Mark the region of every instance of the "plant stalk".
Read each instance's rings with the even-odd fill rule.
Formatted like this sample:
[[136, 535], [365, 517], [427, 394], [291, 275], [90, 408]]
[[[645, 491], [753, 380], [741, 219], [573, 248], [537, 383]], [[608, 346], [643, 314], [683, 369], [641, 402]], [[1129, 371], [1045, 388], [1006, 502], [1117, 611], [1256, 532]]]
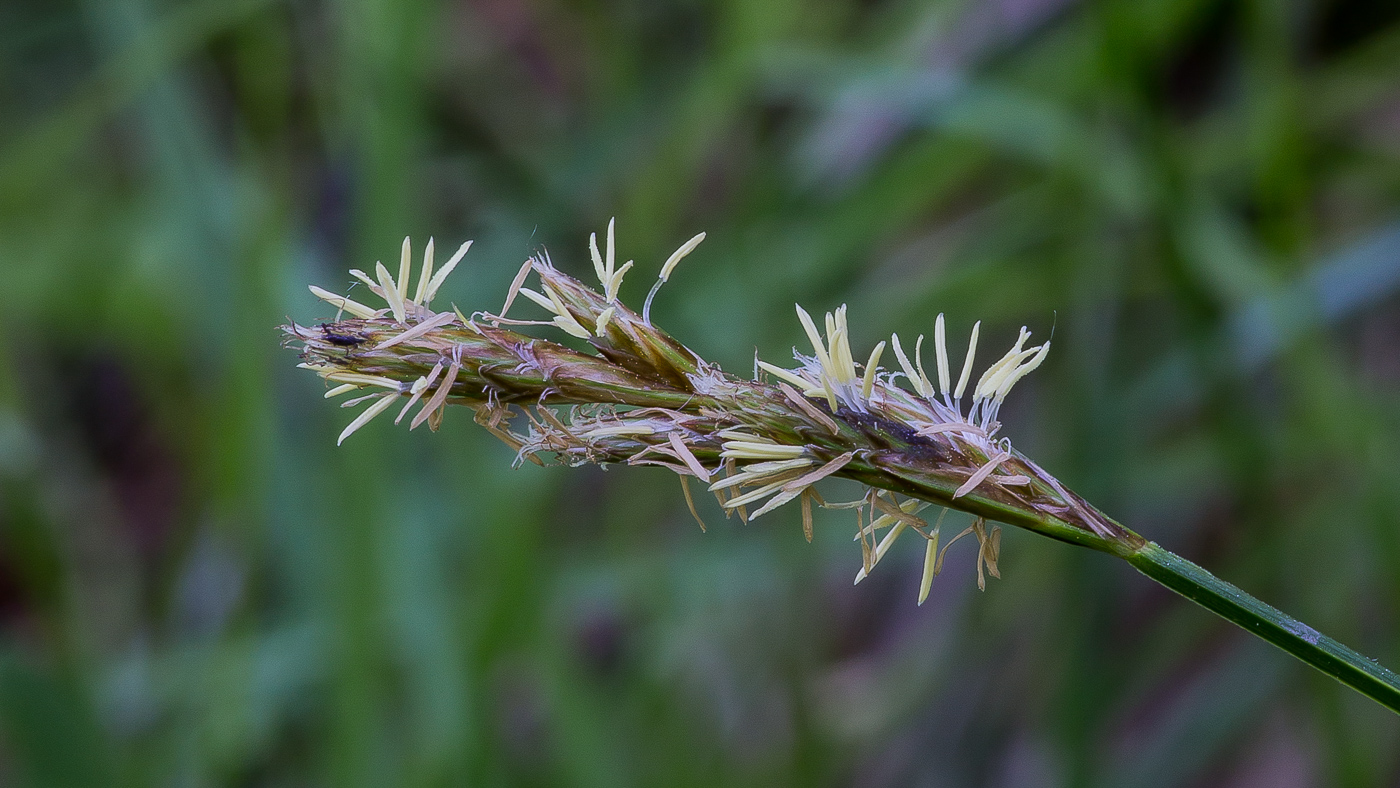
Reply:
[[1370, 659], [1222, 580], [1201, 567], [1150, 542], [1126, 557], [1127, 561], [1143, 574], [1363, 694], [1395, 712], [1400, 713], [1400, 676]]
[[[998, 505], [973, 494], [963, 501], [964, 510], [1076, 545], [1105, 552], [1124, 560], [1148, 577], [1359, 692], [1395, 712], [1400, 714], [1400, 675], [1219, 578], [1199, 566], [1171, 552], [1110, 520], [1121, 532], [1113, 538], [1103, 538], [1056, 519]], [[861, 481], [946, 506], [947, 493], [937, 481], [901, 474], [896, 480], [869, 473]]]

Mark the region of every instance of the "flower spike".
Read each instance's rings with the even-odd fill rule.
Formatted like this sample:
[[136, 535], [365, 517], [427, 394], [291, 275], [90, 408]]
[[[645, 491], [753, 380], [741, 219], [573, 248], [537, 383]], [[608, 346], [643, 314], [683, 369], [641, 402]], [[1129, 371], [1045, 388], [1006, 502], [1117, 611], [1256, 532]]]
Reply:
[[[352, 317], [317, 327], [288, 326], [310, 367], [332, 385], [327, 398], [362, 392], [344, 404], [369, 403], [340, 434], [341, 442], [402, 400], [396, 424], [417, 408], [408, 428], [439, 426], [449, 403], [475, 409], [475, 420], [517, 451], [517, 462], [551, 454], [563, 463], [604, 462], [659, 465], [705, 483], [727, 513], [748, 521], [800, 500], [805, 536], [813, 530], [812, 506], [857, 509], [864, 560], [858, 583], [886, 556], [901, 535], [916, 531], [927, 541], [921, 603], [941, 564], [938, 523], [931, 527], [916, 515], [930, 500], [978, 514], [989, 505], [1052, 516], [1087, 539], [1108, 539], [1122, 532], [998, 437], [997, 411], [1014, 385], [1045, 360], [1050, 345], [1028, 346], [1030, 332], [1023, 328], [1014, 346], [979, 377], [966, 410], [961, 403], [971, 379], [981, 323], [974, 325], [958, 380], [953, 380], [944, 314], [937, 315], [933, 329], [934, 377], [924, 370], [922, 334], [914, 344], [912, 359], [897, 334], [889, 340], [901, 372], [886, 372], [878, 365], [888, 344], [879, 341], [859, 364], [853, 352], [848, 306], [842, 305], [816, 319], [798, 304], [795, 313], [811, 346], [811, 356], [795, 350], [793, 369], [755, 359], [755, 372], [773, 376], [775, 384], [732, 378], [650, 324], [650, 298], [706, 236], [695, 234], [665, 261], [640, 316], [618, 300], [617, 291], [632, 262], [617, 266], [614, 219], [601, 245], [595, 233], [588, 244], [598, 291], [558, 271], [543, 252], [527, 260], [511, 282], [501, 314], [468, 318], [458, 311], [432, 312], [430, 301], [472, 244], [466, 241], [442, 267], [434, 266], [435, 240], [427, 242], [416, 287], [410, 291], [411, 242], [403, 241], [397, 277], [379, 262], [372, 277], [358, 270], [351, 272], [388, 306], [380, 310], [313, 286], [312, 294]], [[815, 486], [839, 475], [874, 485], [856, 502], [828, 503]], [[509, 330], [505, 326], [544, 326], [588, 342], [598, 353], [585, 353]], [[979, 574], [997, 576], [998, 532], [978, 526]], [[519, 295], [547, 311], [546, 320], [520, 320], [504, 316]], [[907, 491], [912, 483], [925, 499], [886, 497], [877, 487]]]

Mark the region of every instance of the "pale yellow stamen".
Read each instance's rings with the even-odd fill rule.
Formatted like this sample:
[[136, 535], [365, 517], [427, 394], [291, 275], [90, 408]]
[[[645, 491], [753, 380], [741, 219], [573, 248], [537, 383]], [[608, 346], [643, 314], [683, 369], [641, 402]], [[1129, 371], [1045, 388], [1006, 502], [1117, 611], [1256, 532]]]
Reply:
[[570, 315], [555, 317], [552, 322], [554, 325], [567, 333], [581, 339], [590, 339], [593, 335]]
[[779, 388], [787, 399], [795, 405], [808, 416], [825, 427], [834, 435], [840, 434], [840, 429], [836, 422], [809, 403], [806, 397], [800, 394], [788, 384], [779, 382]]
[[543, 287], [545, 293], [552, 305], [550, 308], [555, 314], [562, 317], [572, 315], [557, 292], [550, 284], [546, 282]]
[[790, 502], [802, 494], [805, 488], [790, 491], [784, 489], [772, 497], [759, 508], [750, 515], [750, 520], [755, 519], [765, 514]]
[[925, 339], [924, 335], [920, 335], [916, 342], [914, 358], [918, 373], [923, 396], [928, 398], [932, 398], [934, 394], [934, 389], [922, 365], [922, 343]]
[[423, 262], [418, 284], [413, 301], [421, 305], [425, 304], [425, 297], [427, 285], [431, 277], [433, 268], [435, 244], [434, 239], [430, 237], [425, 247]]
[[770, 477], [780, 474], [788, 474], [789, 478], [794, 478], [789, 472], [806, 468], [814, 464], [814, 460], [807, 458], [757, 463], [745, 466], [741, 471], [709, 485], [708, 491], [715, 492], [732, 487], [771, 481]]
[[634, 261], [629, 260], [610, 275], [609, 279], [605, 286], [605, 297], [607, 302], [611, 303], [617, 301], [617, 296], [625, 274], [634, 266]]
[[[824, 369], [830, 369], [831, 361], [820, 335], [811, 317], [800, 305], [796, 305], [796, 310], [800, 321], [814, 349], [820, 365]], [[833, 401], [833, 412], [836, 406]]]
[[850, 385], [857, 379], [854, 362], [850, 349], [848, 324], [846, 317], [847, 306], [843, 305], [833, 313], [827, 313], [828, 342], [831, 361], [830, 376], [839, 384]]
[[757, 364], [760, 368], [781, 379], [805, 390], [811, 386], [810, 381], [804, 380], [795, 373], [764, 361], [758, 359]]
[[722, 457], [740, 459], [788, 459], [800, 457], [805, 451], [805, 447], [758, 442], [736, 441], [730, 441], [723, 444]]
[[471, 239], [462, 244], [445, 265], [434, 274], [420, 299], [420, 303], [427, 307], [436, 296], [439, 289], [446, 279], [464, 257], [473, 244]]
[[676, 454], [696, 476], [706, 482], [710, 480], [711, 473], [701, 465], [699, 461], [687, 446], [676, 431], [671, 431], [668, 436], [669, 443]]
[[1050, 342], [1046, 341], [1031, 359], [1013, 370], [998, 386], [995, 397], [997, 402], [1003, 401], [1011, 388], [1022, 378], [1040, 366], [1050, 349]]
[[406, 311], [404, 302], [398, 289], [387, 269], [381, 262], [376, 262], [376, 271], [383, 294], [397, 322], [403, 323], [406, 319]]
[[928, 597], [931, 589], [931, 585], [935, 575], [934, 570], [937, 554], [939, 537], [936, 532], [931, 538], [926, 541], [926, 547], [917, 605], [922, 606]]
[[986, 380], [985, 386], [979, 385], [979, 397], [990, 399], [996, 399], [1006, 381], [1014, 376], [1019, 368], [1026, 360], [1035, 356], [1042, 348], [1035, 347], [1021, 351], [1013, 356]]
[[862, 395], [865, 400], [869, 400], [872, 395], [876, 372], [878, 363], [885, 347], [885, 342], [881, 341], [875, 347], [872, 351], [865, 365], [862, 387]]
[[934, 525], [927, 541], [918, 601], [918, 605], [922, 606], [928, 597], [933, 579], [938, 573], [940, 563], [937, 559], [940, 531], [941, 525], [949, 510], [945, 507]]
[[598, 315], [595, 326], [595, 334], [600, 338], [604, 336], [607, 327], [615, 313], [615, 307], [609, 307]]
[[473, 321], [468, 319], [457, 306], [453, 303], [452, 311], [460, 322], [467, 328], [480, 335], [484, 335], [481, 329]]
[[1000, 575], [998, 567], [1001, 531], [1000, 527], [993, 525], [989, 534], [978, 533], [980, 545], [979, 556], [980, 560], [979, 569], [979, 590], [985, 590], [985, 581], [981, 570], [984, 565], [987, 571], [994, 577], [1000, 579]]
[[798, 491], [815, 483], [839, 471], [846, 465], [851, 462], [854, 456], [854, 452], [848, 452], [834, 458], [819, 468], [800, 477], [785, 485], [785, 490]]
[[[410, 423], [410, 430], [414, 429], [439, 409], [443, 407], [462, 366], [454, 361], [449, 368], [442, 382], [429, 400]], [[430, 429], [436, 430], [436, 426], [430, 425]]]
[[457, 316], [452, 312], [442, 312], [428, 319], [401, 333], [382, 342], [373, 349], [377, 351], [417, 338], [435, 329], [452, 322]]
[[597, 242], [597, 233], [590, 233], [590, 253], [597, 277], [602, 285], [606, 286], [607, 282], [610, 277], [610, 273], [605, 267]]
[[[891, 526], [897, 522], [902, 521], [909, 525], [918, 525], [922, 522], [912, 516], [926, 507], [928, 503], [914, 499], [909, 499], [899, 504], [897, 508], [892, 505], [886, 503], [881, 499], [875, 498], [876, 505], [883, 513], [877, 517], [873, 516], [870, 524], [854, 537], [853, 541], [873, 534], [880, 530]], [[860, 501], [859, 504], [864, 505], [865, 501]], [[884, 504], [883, 508], [878, 504]]]
[[892, 346], [906, 378], [917, 394], [927, 397], [932, 395], [925, 386], [919, 373], [910, 362], [902, 346], [898, 334], [891, 334]]
[[337, 440], [337, 446], [341, 445], [345, 439], [358, 430], [390, 406], [398, 395], [392, 392], [380, 396], [379, 400], [364, 410], [342, 431]]
[[[820, 366], [824, 373], [820, 376], [823, 392], [833, 413], [839, 409], [837, 399], [828, 379], [830, 376], [829, 372], [832, 368], [832, 360], [811, 316], [798, 304], [796, 308], [800, 321], [812, 344]], [[829, 335], [834, 329], [832, 317], [829, 312], [827, 316]]]
[[975, 353], [980, 329], [980, 320], [973, 325], [968, 349], [962, 371], [954, 394], [954, 398], [961, 398], [969, 381], [975, 357]]
[[668, 257], [661, 269], [659, 277], [662, 282], [666, 282], [676, 266], [706, 238], [706, 232], [700, 232], [686, 242]]
[[939, 313], [935, 322], [935, 347], [939, 385], [939, 392], [945, 396], [949, 393], [950, 381], [949, 363], [946, 344], [945, 323], [944, 315]]
[[979, 380], [974, 390], [974, 399], [982, 399], [990, 396], [995, 391], [988, 384], [995, 378], [1009, 365], [1015, 362], [1023, 350], [1025, 343], [1030, 337], [1030, 332], [1023, 326], [1017, 341], [1010, 351], [986, 370]]
[[987, 433], [979, 427], [963, 422], [946, 422], [926, 426], [917, 430], [917, 434], [929, 437], [938, 434], [951, 432], [966, 433], [985, 437]]
[[415, 381], [410, 391], [411, 395], [409, 400], [395, 419], [394, 423], [398, 425], [414, 404], [418, 402], [424, 392], [428, 390], [443, 370], [443, 362], [439, 361], [433, 368], [428, 375]]
[[532, 269], [533, 259], [527, 259], [518, 272], [512, 281], [507, 293], [505, 301], [500, 313], [501, 316], [505, 316], [508, 312], [515, 299], [519, 294], [525, 280]]
[[406, 236], [401, 247], [401, 256], [398, 279], [395, 284], [400, 301], [405, 301], [412, 266], [410, 238]]
[[655, 434], [656, 430], [649, 426], [641, 425], [619, 424], [599, 427], [587, 430], [588, 437], [594, 438], [624, 436], [647, 435]]
[[813, 496], [811, 492], [804, 490], [800, 500], [804, 537], [809, 544], [812, 542], [813, 532], [813, 523], [812, 502]]
[[615, 258], [615, 217], [611, 217], [607, 228], [606, 251], [606, 258], [605, 265], [610, 278], [614, 272]]
[[309, 287], [310, 292], [318, 298], [361, 319], [369, 319], [375, 317], [377, 312], [367, 306], [346, 297], [340, 296], [313, 285]]
[[[899, 520], [878, 544], [870, 561], [870, 569], [877, 565], [898, 538], [909, 526], [904, 522]], [[869, 570], [863, 566], [856, 576], [853, 584], [857, 584], [867, 577]]]
[[780, 490], [790, 479], [783, 478], [771, 482], [752, 491], [736, 496], [725, 504], [726, 508], [735, 508], [752, 503]]
[[1001, 452], [992, 458], [969, 477], [967, 481], [954, 492], [952, 498], [956, 499], [969, 493], [985, 480], [999, 465], [1009, 459], [1011, 455], [1007, 452]]
[[545, 291], [553, 307], [549, 307], [557, 316], [552, 322], [558, 327], [573, 336], [583, 339], [590, 339], [593, 335], [584, 327], [577, 320], [567, 308], [554, 289], [546, 283], [544, 287]]
[[340, 408], [351, 408], [357, 406], [362, 403], [383, 396], [382, 392], [376, 392], [356, 397], [340, 403]]
[[539, 293], [529, 288], [523, 286], [518, 288], [518, 294], [523, 295], [529, 299], [552, 313], [555, 313], [555, 305], [550, 299]]
[[398, 381], [378, 376], [348, 372], [333, 371], [322, 375], [326, 380], [334, 382], [349, 383], [361, 386], [377, 386], [392, 389], [396, 391], [402, 390], [402, 384]]

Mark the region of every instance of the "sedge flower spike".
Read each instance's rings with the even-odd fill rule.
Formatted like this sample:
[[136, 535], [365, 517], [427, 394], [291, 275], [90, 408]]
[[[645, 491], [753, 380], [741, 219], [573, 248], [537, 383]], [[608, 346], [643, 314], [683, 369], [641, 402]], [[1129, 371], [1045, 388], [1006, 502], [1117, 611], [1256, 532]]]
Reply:
[[[312, 285], [311, 292], [336, 311], [330, 322], [282, 327], [303, 363], [328, 383], [327, 399], [355, 393], [343, 406], [366, 404], [337, 438], [340, 443], [401, 402], [394, 424], [415, 411], [408, 426], [438, 429], [449, 405], [465, 406], [483, 427], [516, 451], [516, 463], [661, 465], [678, 475], [687, 508], [704, 529], [689, 482], [695, 479], [715, 496], [724, 515], [747, 521], [796, 503], [806, 539], [812, 540], [815, 508], [854, 511], [862, 558], [858, 583], [908, 534], [925, 540], [918, 602], [923, 605], [950, 546], [969, 534], [977, 539], [977, 583], [1000, 576], [1001, 522], [1125, 559], [1145, 574], [1391, 707], [1400, 711], [1400, 678], [1141, 537], [1099, 512], [1000, 436], [999, 410], [1016, 384], [1046, 360], [1051, 343], [1030, 344], [1031, 332], [1023, 327], [1011, 348], [974, 377], [982, 324], [974, 323], [960, 369], [948, 345], [948, 327], [942, 313], [933, 320], [933, 367], [925, 368], [922, 335], [910, 347], [895, 335], [857, 356], [847, 308], [841, 305], [817, 320], [799, 305], [795, 313], [812, 353], [795, 350], [792, 368], [756, 359], [753, 381], [728, 374], [652, 324], [652, 298], [706, 236], [697, 233], [664, 261], [640, 316], [619, 299], [620, 286], [633, 261], [617, 265], [615, 221], [609, 222], [602, 248], [595, 233], [588, 248], [599, 290], [563, 273], [542, 253], [527, 259], [512, 281], [499, 314], [435, 310], [430, 306], [441, 285], [471, 247], [468, 241], [441, 267], [434, 268], [434, 242], [428, 241], [414, 288], [411, 242], [404, 239], [397, 274], [378, 262], [373, 274], [349, 272], [386, 306], [372, 306]], [[859, 482], [865, 492], [853, 501], [828, 501], [817, 489], [824, 480], [838, 477]], [[971, 523], [945, 544], [939, 535], [949, 509], [971, 514]], [[508, 317], [519, 296], [544, 312], [544, 317]], [[559, 331], [554, 340], [521, 333], [529, 327]], [[931, 504], [941, 510], [932, 523], [920, 515]], [[898, 367], [879, 366], [888, 346]]]
[[[706, 236], [699, 232], [664, 261], [640, 317], [617, 298], [633, 260], [617, 266], [616, 223], [610, 220], [601, 246], [595, 232], [587, 245], [598, 290], [560, 272], [543, 252], [527, 260], [511, 283], [501, 313], [434, 312], [430, 300], [471, 245], [465, 243], [446, 265], [434, 271], [431, 239], [414, 288], [411, 241], [404, 239], [397, 274], [377, 263], [374, 276], [351, 272], [387, 305], [379, 310], [315, 286], [311, 292], [338, 310], [337, 322], [285, 329], [303, 349], [304, 364], [333, 385], [327, 398], [365, 390], [345, 406], [368, 403], [341, 433], [341, 442], [399, 402], [396, 424], [417, 407], [409, 427], [438, 427], [450, 403], [474, 409], [475, 419], [527, 460], [661, 465], [706, 485], [725, 514], [754, 519], [790, 503], [800, 503], [805, 534], [811, 539], [813, 507], [855, 509], [865, 577], [905, 532], [922, 535], [932, 555], [940, 529], [917, 516], [930, 502], [971, 512], [977, 520], [962, 535], [975, 534], [983, 545], [977, 565], [997, 577], [998, 528], [981, 524], [1015, 509], [1055, 517], [1080, 540], [1116, 539], [1123, 532], [998, 438], [997, 410], [1014, 383], [1043, 361], [1049, 343], [1027, 349], [1028, 332], [980, 377], [967, 410], [960, 403], [975, 357], [977, 327], [954, 391], [942, 315], [934, 323], [935, 379], [925, 373], [920, 336], [911, 361], [898, 335], [889, 339], [902, 372], [880, 367], [886, 343], [878, 342], [858, 363], [846, 305], [824, 314], [820, 324], [799, 304], [795, 314], [811, 346], [811, 355], [796, 351], [794, 369], [756, 359], [756, 368], [774, 381], [744, 380], [727, 375], [651, 324], [650, 305], [657, 291]], [[816, 489], [818, 482], [835, 475], [864, 482], [868, 492], [855, 502], [828, 503]], [[524, 326], [544, 326], [589, 345], [591, 353], [516, 332]], [[507, 316], [519, 296], [545, 311], [542, 319]], [[941, 554], [927, 561], [921, 598], [941, 565]], [[687, 506], [696, 511], [686, 482]]]

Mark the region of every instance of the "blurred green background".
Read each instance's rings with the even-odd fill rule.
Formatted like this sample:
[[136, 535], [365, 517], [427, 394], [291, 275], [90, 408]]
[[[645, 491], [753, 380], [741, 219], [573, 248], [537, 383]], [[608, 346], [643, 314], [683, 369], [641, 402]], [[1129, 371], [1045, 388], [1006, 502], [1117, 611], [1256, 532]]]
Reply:
[[702, 228], [710, 235], [657, 298], [658, 322], [731, 371], [746, 373], [755, 351], [781, 362], [800, 337], [793, 301], [818, 311], [849, 302], [858, 355], [894, 330], [917, 335], [947, 310], [953, 345], [981, 318], [985, 346], [1000, 354], [1024, 322], [1056, 348], [1002, 412], [1016, 444], [1112, 516], [1392, 667], [1400, 667], [1400, 5], [1388, 0], [777, 0], [709, 3], [698, 0], [7, 0], [0, 5], [0, 785], [451, 786], [1368, 786], [1400, 784], [1400, 724], [1386, 712], [1104, 557], [1019, 532], [1005, 534], [1001, 580], [976, 593], [973, 542], [958, 544], [925, 607], [914, 606], [922, 549], [905, 542], [859, 587], [850, 513], [821, 512], [814, 546], [805, 545], [794, 506], [744, 527], [702, 501], [710, 533], [699, 533], [670, 474], [657, 469], [510, 468], [512, 454], [454, 409], [437, 435], [376, 422], [336, 449], [333, 439], [352, 415], [328, 404], [274, 327], [331, 317], [305, 286], [347, 287], [346, 269], [395, 258], [401, 238], [478, 241], [443, 293], [466, 310], [496, 307], [524, 256], [545, 247], [565, 270], [587, 272], [586, 236], [617, 215], [620, 260], [640, 261], [622, 295], [636, 304], [667, 253]]

